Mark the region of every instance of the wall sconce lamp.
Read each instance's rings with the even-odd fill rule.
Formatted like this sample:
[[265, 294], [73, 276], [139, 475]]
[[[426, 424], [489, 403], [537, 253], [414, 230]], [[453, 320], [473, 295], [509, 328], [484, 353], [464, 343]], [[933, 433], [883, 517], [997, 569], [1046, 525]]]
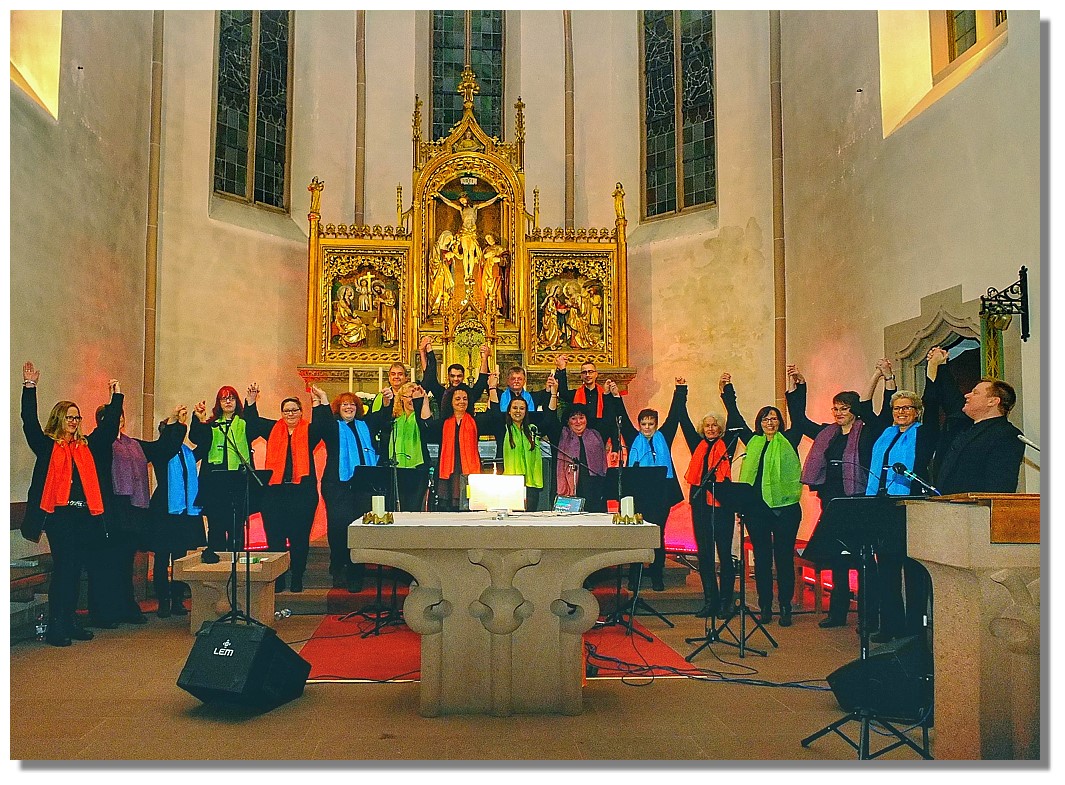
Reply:
[[1019, 271], [1019, 280], [1002, 290], [988, 288], [986, 296], [981, 296], [981, 305], [980, 316], [985, 318], [990, 326], [1000, 330], [1008, 328], [1014, 314], [1019, 314], [1021, 318], [1021, 339], [1025, 341], [1030, 337], [1027, 268], [1023, 265]]

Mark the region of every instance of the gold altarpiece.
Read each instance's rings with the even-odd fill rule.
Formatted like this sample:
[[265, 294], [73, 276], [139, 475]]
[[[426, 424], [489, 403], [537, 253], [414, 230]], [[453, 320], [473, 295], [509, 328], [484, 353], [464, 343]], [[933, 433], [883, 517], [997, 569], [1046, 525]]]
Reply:
[[523, 163], [525, 135], [524, 103], [517, 101], [514, 143], [487, 136], [476, 120], [473, 99], [479, 88], [468, 66], [457, 91], [464, 97], [464, 116], [444, 139], [422, 140], [421, 100], [414, 98], [412, 204], [404, 210], [402, 186], [397, 187], [397, 224], [368, 226], [322, 223], [320, 209], [325, 184], [315, 177], [310, 186], [307, 364], [298, 370], [306, 382], [322, 385], [331, 395], [347, 385], [365, 393], [378, 390], [390, 364], [401, 361], [420, 379], [417, 347], [424, 336], [431, 336], [441, 368], [458, 361], [476, 378], [481, 344], [490, 345], [490, 362], [503, 370], [518, 364], [527, 367], [532, 387], [540, 386], [561, 353], [568, 355], [572, 389], [581, 362], [595, 361], [602, 375], [625, 387], [635, 374], [627, 365], [627, 291], [624, 192], [619, 182], [613, 193], [616, 218], [613, 229], [540, 229], [538, 192], [534, 189], [532, 210], [528, 207]]

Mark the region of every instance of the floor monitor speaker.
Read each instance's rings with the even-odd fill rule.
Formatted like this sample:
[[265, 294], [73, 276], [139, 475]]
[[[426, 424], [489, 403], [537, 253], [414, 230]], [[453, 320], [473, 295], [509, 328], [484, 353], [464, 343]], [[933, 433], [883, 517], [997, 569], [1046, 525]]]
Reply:
[[311, 665], [279, 639], [273, 629], [256, 624], [239, 624], [227, 622], [205, 622], [198, 632], [191, 652], [177, 682], [178, 686], [206, 703], [216, 702], [241, 706], [261, 711], [267, 711], [302, 695]]
[[865, 709], [885, 718], [914, 722], [930, 718], [933, 695], [932, 670], [932, 656], [922, 636], [913, 636], [892, 641], [877, 648], [864, 660], [857, 659], [835, 671], [826, 678], [841, 709], [847, 712]]

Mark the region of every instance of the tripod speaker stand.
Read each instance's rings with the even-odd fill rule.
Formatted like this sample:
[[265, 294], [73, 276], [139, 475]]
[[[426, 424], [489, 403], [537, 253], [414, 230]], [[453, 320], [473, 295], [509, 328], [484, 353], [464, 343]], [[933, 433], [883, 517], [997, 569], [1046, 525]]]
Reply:
[[[860, 651], [858, 660], [827, 678], [831, 681], [849, 668], [864, 674], [872, 673], [876, 667], [870, 662], [869, 645], [870, 626], [866, 584], [875, 549], [887, 552], [905, 551], [905, 512], [899, 501], [908, 497], [872, 496], [834, 498], [827, 504], [803, 556], [817, 563], [829, 563], [846, 552], [859, 554], [858, 579], [858, 604]], [[878, 679], [866, 676], [857, 680], [865, 685], [858, 688], [844, 701], [837, 697], [847, 714], [802, 740], [804, 748], [828, 733], [835, 733], [857, 751], [859, 759], [873, 759], [901, 746], [908, 746], [925, 759], [930, 759], [928, 733], [932, 710], [931, 663], [929, 659], [927, 674], [918, 674], [918, 681], [924, 688], [912, 690], [916, 697], [908, 707], [888, 706], [880, 694], [903, 691], [905, 684], [881, 685]], [[870, 730], [875, 723], [895, 737], [896, 741], [874, 752], [870, 752]], [[923, 745], [917, 744], [889, 720], [897, 720], [915, 724], [923, 729]], [[859, 724], [859, 738], [857, 742], [840, 729], [852, 721]]]

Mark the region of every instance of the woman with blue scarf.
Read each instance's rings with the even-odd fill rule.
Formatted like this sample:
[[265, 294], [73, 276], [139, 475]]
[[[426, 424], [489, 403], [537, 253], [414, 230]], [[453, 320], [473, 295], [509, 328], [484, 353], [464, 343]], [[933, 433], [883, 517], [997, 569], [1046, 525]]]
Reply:
[[[616, 383], [612, 380], [606, 383], [605, 390], [613, 402], [613, 415], [617, 415], [622, 443], [628, 447], [626, 467], [664, 467], [666, 471], [666, 484], [661, 493], [654, 493], [651, 498], [634, 498], [635, 511], [642, 514], [645, 521], [654, 523], [660, 527], [660, 540], [648, 573], [654, 591], [664, 591], [664, 565], [665, 561], [664, 532], [669, 513], [673, 506], [684, 499], [673, 464], [670, 447], [679, 425], [679, 419], [670, 415], [659, 425], [659, 412], [650, 408], [643, 408], [637, 415], [638, 429], [631, 421]], [[635, 564], [629, 576], [629, 589], [636, 589]]]
[[321, 439], [326, 449], [326, 462], [322, 473], [321, 494], [326, 507], [327, 536], [330, 552], [330, 570], [333, 588], [344, 588], [353, 593], [362, 590], [365, 566], [351, 563], [347, 539], [347, 527], [354, 520], [372, 509], [373, 488], [364, 486], [357, 487], [352, 481], [356, 468], [361, 466], [374, 467], [380, 462], [376, 448], [376, 438], [386, 421], [391, 418], [391, 391], [385, 390], [385, 407], [364, 417], [365, 409], [361, 400], [352, 392], [340, 393], [330, 405], [328, 394], [319, 387], [312, 385], [311, 390], [314, 401], [310, 431], [312, 440]]
[[[920, 395], [908, 390], [886, 391], [884, 410], [890, 410], [893, 424], [882, 433], [873, 446], [870, 475], [865, 490], [866, 495], [906, 496], [924, 494], [924, 489], [893, 468], [900, 464], [919, 477], [928, 478], [938, 436], [938, 409], [926, 411]], [[910, 559], [903, 560], [904, 555], [882, 548], [877, 551], [877, 581], [880, 597], [880, 629], [871, 638], [872, 642], [883, 643], [906, 634], [921, 631], [924, 608], [927, 602], [928, 581], [927, 572], [916, 562]], [[902, 585], [903, 567], [905, 567], [907, 601], [904, 606]]]
[[184, 606], [185, 583], [171, 581], [171, 568], [174, 561], [186, 555], [189, 551], [206, 545], [206, 541], [202, 509], [195, 503], [198, 492], [197, 462], [207, 453], [207, 446], [198, 447], [195, 452], [183, 442], [187, 431], [188, 408], [180, 405], [170, 416], [159, 423], [158, 429], [161, 437], [168, 432], [180, 443], [179, 451], [164, 465], [156, 468], [156, 487], [149, 504], [151, 519], [149, 533], [149, 548], [154, 554], [153, 581], [154, 592], [159, 602], [157, 616], [161, 618], [189, 613]]

